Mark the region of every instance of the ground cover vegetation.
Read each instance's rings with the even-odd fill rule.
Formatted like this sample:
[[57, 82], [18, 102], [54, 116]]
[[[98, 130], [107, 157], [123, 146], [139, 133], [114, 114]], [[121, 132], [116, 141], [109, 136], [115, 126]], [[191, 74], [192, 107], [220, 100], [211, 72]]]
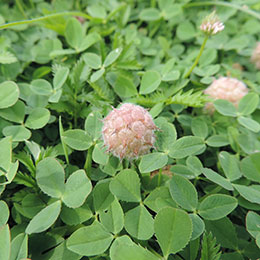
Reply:
[[112, 260], [226, 260], [259, 259], [260, 253], [260, 109], [259, 103], [260, 85], [260, 0], [212, 1], [165, 0], [99, 0], [18, 0], [14, 1], [2, 0], [0, 4], [0, 260], [77, 260], [81, 259]]

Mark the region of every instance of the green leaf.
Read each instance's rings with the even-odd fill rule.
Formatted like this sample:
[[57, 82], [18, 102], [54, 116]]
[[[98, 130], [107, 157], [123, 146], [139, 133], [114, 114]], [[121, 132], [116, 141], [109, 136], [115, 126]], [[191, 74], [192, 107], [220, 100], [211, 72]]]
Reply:
[[220, 219], [224, 217], [230, 213], [236, 208], [238, 203], [236, 198], [235, 198], [231, 196], [220, 194], [214, 194], [206, 197], [200, 204], [198, 210], [199, 215], [206, 219], [211, 220], [215, 220]]
[[89, 226], [84, 227], [80, 228], [73, 233], [68, 239], [67, 241], [67, 245], [68, 249], [74, 252], [83, 256], [88, 256], [99, 255], [105, 252], [111, 243], [113, 239], [113, 235], [106, 231], [102, 225], [97, 221], [94, 222]]
[[62, 221], [67, 225], [71, 226], [80, 224], [88, 220], [92, 217], [93, 217], [93, 214], [89, 207], [87, 203], [86, 202], [80, 207], [75, 209], [66, 207], [67, 206], [63, 205], [62, 208], [60, 216]]
[[67, 78], [69, 74], [69, 69], [66, 67], [59, 67], [54, 76], [53, 82], [53, 86], [55, 90], [59, 90], [63, 86], [66, 81]]
[[116, 198], [110, 205], [106, 211], [104, 211], [100, 212], [100, 220], [103, 225], [106, 229], [114, 234], [117, 234], [123, 229], [124, 225], [124, 213], [122, 208], [120, 204]]
[[140, 202], [141, 200], [140, 187], [140, 180], [138, 175], [135, 171], [128, 169], [122, 171], [114, 177], [110, 183], [109, 187], [112, 194], [116, 196], [119, 200], [121, 200], [129, 202]]
[[67, 21], [65, 29], [65, 37], [68, 44], [75, 49], [77, 49], [78, 50], [82, 43], [83, 37], [83, 30], [80, 22], [75, 18], [71, 18]]
[[141, 20], [148, 21], [155, 21], [161, 18], [161, 14], [158, 9], [152, 8], [147, 8], [145, 9], [144, 9], [140, 12], [139, 17]]
[[221, 255], [220, 246], [221, 245], [216, 245], [216, 238], [213, 237], [212, 233], [204, 233], [203, 239], [202, 242], [201, 256], [200, 260], [220, 260]]
[[115, 199], [112, 193], [110, 192], [109, 188], [110, 180], [108, 179], [106, 179], [101, 181], [96, 184], [93, 190], [93, 200], [94, 208], [96, 212], [100, 212], [107, 209], [114, 200]]
[[126, 230], [131, 236], [136, 238], [140, 240], [147, 240], [153, 236], [154, 230], [154, 221], [151, 215], [148, 211], [143, 205], [140, 205], [128, 211], [125, 215], [125, 228]]
[[240, 113], [242, 115], [249, 115], [253, 113], [257, 107], [259, 102], [259, 96], [255, 93], [250, 93], [246, 95], [240, 100], [238, 107], [238, 113]]
[[144, 201], [144, 204], [149, 207], [149, 208], [155, 212], [159, 212], [162, 208], [166, 206], [173, 207], [177, 207], [177, 205], [173, 200], [169, 191], [168, 187], [164, 186], [160, 186], [162, 187], [158, 187], [151, 192], [146, 198]]
[[249, 233], [255, 238], [256, 238], [260, 231], [260, 216], [256, 213], [252, 211], [249, 211], [246, 216], [246, 228]]
[[192, 119], [191, 126], [191, 130], [193, 134], [194, 135], [200, 137], [204, 139], [208, 136], [208, 127], [205, 121], [205, 118], [203, 121], [203, 118], [196, 117]]
[[169, 187], [170, 193], [172, 197], [176, 202], [178, 205], [185, 209], [190, 211], [194, 211], [196, 209], [198, 202], [198, 195], [196, 190], [193, 184], [188, 180], [184, 177], [177, 175], [173, 175], [169, 183]]
[[87, 65], [93, 69], [98, 69], [100, 68], [102, 64], [101, 57], [94, 53], [85, 53], [83, 57], [84, 60]]
[[33, 129], [38, 129], [44, 127], [48, 122], [50, 118], [50, 113], [48, 109], [44, 108], [43, 108], [38, 107], [33, 109], [26, 120], [25, 125], [27, 127]]
[[209, 48], [204, 50], [201, 57], [200, 56], [199, 64], [201, 67], [206, 66], [213, 63], [216, 59], [217, 57], [217, 50], [213, 48]]
[[47, 157], [38, 163], [36, 167], [36, 177], [37, 183], [42, 191], [52, 197], [56, 198], [60, 198], [62, 195], [64, 191], [65, 187], [64, 180], [65, 182], [65, 175], [64, 170], [60, 163], [55, 159], [50, 157]]
[[225, 189], [230, 191], [234, 190], [232, 186], [232, 185], [229, 180], [223, 177], [219, 174], [212, 170], [204, 167], [202, 171], [206, 178], [215, 183], [219, 185]]
[[254, 186], [248, 186], [236, 184], [232, 184], [242, 197], [251, 202], [254, 203], [260, 204], [260, 192], [259, 190], [254, 188]]
[[119, 74], [116, 80], [114, 87], [114, 89], [117, 95], [124, 98], [133, 96], [137, 95], [137, 91], [136, 87], [132, 81], [127, 77], [121, 74]]
[[226, 135], [213, 135], [211, 136], [206, 140], [206, 144], [209, 146], [214, 147], [220, 147], [225, 146], [229, 144], [229, 141]]
[[4, 109], [0, 109], [0, 117], [2, 117], [7, 120], [13, 122], [19, 123], [23, 123], [24, 118], [25, 114], [25, 105], [22, 101], [18, 100], [12, 107], [9, 107]]
[[259, 153], [252, 154], [247, 157], [244, 158], [241, 162], [241, 170], [244, 176], [248, 179], [253, 181], [260, 182], [260, 153], [258, 152]]
[[178, 159], [187, 157], [187, 156], [196, 154], [196, 153], [205, 148], [205, 145], [203, 139], [199, 137], [191, 136], [185, 136], [175, 141], [175, 142], [171, 147], [170, 149], [169, 156], [173, 158], [177, 158]]
[[61, 207], [61, 201], [57, 201], [49, 205], [43, 209], [36, 215], [33, 218], [29, 223], [25, 231], [27, 234], [38, 233], [42, 232], [46, 230], [55, 222], [58, 217], [60, 213]]
[[14, 55], [14, 54], [8, 51], [4, 50], [3, 49], [0, 53], [0, 63], [3, 64], [9, 64], [17, 62], [17, 58]]
[[203, 166], [201, 162], [198, 157], [194, 156], [189, 156], [186, 161], [186, 164], [191, 171], [197, 176], [199, 176], [202, 172]]
[[103, 69], [102, 67], [101, 69], [94, 72], [91, 76], [90, 80], [92, 83], [96, 81], [101, 78], [105, 71], [104, 67]]
[[216, 100], [213, 102], [214, 106], [219, 113], [226, 116], [235, 117], [237, 116], [237, 112], [235, 106], [230, 102], [226, 100], [220, 99]]
[[10, 251], [11, 247], [10, 242], [10, 232], [9, 227], [6, 223], [6, 225], [0, 226], [0, 259], [6, 260], [9, 259], [10, 255]]
[[105, 148], [103, 143], [99, 143], [95, 145], [92, 156], [93, 161], [97, 163], [102, 165], [106, 165], [108, 163], [109, 157], [108, 153], [106, 152], [106, 148]]
[[52, 94], [52, 88], [51, 84], [47, 81], [43, 79], [36, 79], [31, 82], [30, 87], [31, 91], [38, 95], [48, 96]]
[[6, 224], [9, 218], [9, 210], [8, 206], [5, 201], [1, 200], [0, 201], [0, 227]]
[[11, 166], [12, 150], [12, 141], [10, 137], [7, 137], [0, 140], [0, 152], [1, 150], [0, 157], [0, 175], [5, 174], [8, 172]]
[[28, 235], [23, 233], [21, 233], [14, 238], [11, 243], [11, 253], [10, 260], [18, 260], [27, 258], [28, 254]]
[[163, 167], [167, 164], [168, 160], [168, 156], [167, 155], [163, 153], [156, 152], [154, 153], [150, 153], [142, 156], [141, 159], [139, 166], [139, 169], [141, 173], [145, 173], [153, 171], [159, 169]]
[[100, 35], [96, 32], [91, 32], [93, 33], [89, 33], [87, 36], [86, 35], [83, 39], [80, 46], [79, 51], [81, 52], [87, 49], [96, 43], [101, 40], [101, 39]]
[[161, 260], [161, 256], [160, 258], [151, 253], [148, 249], [144, 248], [139, 245], [135, 244], [128, 236], [124, 235], [115, 239], [110, 249], [110, 256], [111, 260], [131, 260], [135, 259], [142, 260]]
[[156, 71], [155, 71], [149, 70], [151, 71], [147, 71], [143, 74], [140, 87], [140, 94], [147, 94], [151, 93], [156, 90], [159, 86], [161, 82], [161, 78], [160, 74]]
[[191, 238], [192, 232], [192, 222], [189, 216], [185, 211], [178, 209], [168, 207], [164, 207], [166, 208], [161, 209], [157, 215], [156, 215], [154, 224], [155, 234], [164, 256], [166, 260], [171, 253], [175, 254], [181, 250], [187, 245]]
[[19, 89], [16, 83], [12, 81], [6, 81], [0, 84], [0, 109], [7, 108], [12, 106], [17, 102], [19, 95]]
[[185, 41], [190, 39], [194, 37], [195, 37], [196, 33], [195, 29], [192, 23], [188, 21], [183, 21], [185, 22], [180, 23], [177, 28], [176, 33], [177, 36], [180, 40]]
[[105, 68], [109, 66], [115, 62], [117, 60], [121, 53], [123, 49], [120, 47], [118, 48], [117, 48], [109, 53], [105, 59], [103, 65]]
[[233, 225], [229, 218], [225, 217], [223, 218], [218, 220], [210, 221], [205, 221], [207, 231], [210, 232], [216, 237], [217, 243], [221, 244], [222, 247], [236, 250], [237, 247], [238, 249], [238, 237], [237, 237], [235, 225]]
[[69, 177], [66, 182], [64, 194], [62, 196], [62, 200], [65, 204], [67, 207], [76, 208], [80, 207], [85, 201], [92, 189], [92, 185], [90, 180], [88, 178], [84, 170], [78, 170], [69, 176]]
[[260, 130], [260, 124], [256, 121], [250, 118], [245, 117], [241, 116], [242, 117], [238, 117], [237, 119], [239, 123], [240, 124], [246, 128], [256, 133], [258, 133]]
[[240, 169], [239, 162], [238, 158], [234, 155], [232, 155], [227, 152], [223, 151], [224, 152], [219, 153], [219, 159], [221, 166], [223, 169], [224, 173], [228, 179], [228, 180], [233, 181], [239, 179], [242, 175]]
[[192, 221], [192, 226], [193, 228], [191, 240], [194, 240], [200, 237], [201, 235], [205, 230], [205, 225], [203, 220], [196, 214], [189, 214], [190, 217]]
[[102, 120], [102, 116], [98, 111], [94, 111], [89, 114], [85, 122], [84, 127], [85, 131], [92, 137], [94, 141], [98, 140], [101, 136], [103, 123]]
[[10, 136], [12, 137], [12, 141], [17, 142], [25, 141], [31, 137], [31, 133], [28, 129], [21, 125], [11, 125], [13, 126], [8, 126], [4, 128], [2, 132], [3, 132], [4, 136]]
[[74, 130], [69, 130], [64, 132], [63, 135], [63, 139], [65, 143], [73, 149], [81, 151], [87, 150], [92, 144], [92, 140], [90, 136], [87, 133], [87, 132], [80, 129], [72, 129]]

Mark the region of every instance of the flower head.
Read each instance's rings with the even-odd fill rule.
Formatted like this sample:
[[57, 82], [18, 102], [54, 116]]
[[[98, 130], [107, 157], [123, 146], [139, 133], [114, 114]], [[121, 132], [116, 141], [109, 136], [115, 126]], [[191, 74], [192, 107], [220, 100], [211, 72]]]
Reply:
[[255, 65], [257, 69], [260, 69], [260, 42], [258, 42], [256, 47], [253, 52], [251, 58], [251, 60]]
[[121, 159], [125, 158], [130, 159], [136, 158], [144, 154], [148, 153], [153, 146], [155, 141], [155, 136], [154, 132], [157, 128], [153, 121], [151, 115], [143, 107], [128, 103], [120, 105], [122, 106], [118, 109], [114, 109], [105, 117], [102, 132], [104, 143], [108, 151], [112, 152], [115, 156]]
[[[205, 88], [204, 94], [208, 95], [215, 100], [218, 99], [224, 99], [229, 101], [235, 105], [236, 106], [238, 106], [239, 101], [248, 93], [248, 89], [244, 83], [235, 78], [223, 77], [220, 78], [214, 81], [206, 90]], [[205, 107], [206, 110], [210, 112], [214, 112], [214, 108], [213, 103], [207, 103]]]
[[224, 30], [224, 25], [219, 19], [214, 10], [210, 15], [209, 15], [203, 20], [201, 26], [200, 24], [200, 28], [205, 34], [209, 35], [213, 35], [223, 30]]

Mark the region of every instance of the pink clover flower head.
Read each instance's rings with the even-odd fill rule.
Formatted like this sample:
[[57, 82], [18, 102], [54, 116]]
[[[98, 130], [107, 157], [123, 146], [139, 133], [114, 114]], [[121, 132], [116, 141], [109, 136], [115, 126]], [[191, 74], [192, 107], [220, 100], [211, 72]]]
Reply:
[[200, 26], [200, 28], [204, 33], [208, 35], [212, 35], [216, 34], [221, 31], [224, 30], [224, 25], [219, 19], [214, 10], [212, 13], [205, 18], [202, 22]]
[[251, 61], [255, 64], [256, 68], [260, 70], [260, 42], [258, 42], [256, 47], [253, 52], [251, 57]]
[[[248, 89], [244, 83], [235, 78], [225, 77], [221, 77], [221, 78], [214, 80], [212, 84], [206, 89], [204, 90], [204, 94], [209, 95], [212, 99], [216, 100], [217, 99], [222, 99], [227, 100], [237, 107], [240, 100], [248, 93]], [[206, 104], [205, 108], [208, 112], [213, 113], [215, 109], [213, 105], [214, 104], [210, 102]]]
[[102, 135], [105, 147], [110, 152], [121, 160], [124, 158], [131, 159], [137, 158], [141, 155], [147, 154], [153, 146], [155, 142], [155, 135], [154, 131], [158, 129], [154, 123], [152, 118], [148, 111], [139, 105], [135, 105], [130, 103], [126, 103], [121, 105], [119, 109], [114, 109], [104, 118], [103, 122]]

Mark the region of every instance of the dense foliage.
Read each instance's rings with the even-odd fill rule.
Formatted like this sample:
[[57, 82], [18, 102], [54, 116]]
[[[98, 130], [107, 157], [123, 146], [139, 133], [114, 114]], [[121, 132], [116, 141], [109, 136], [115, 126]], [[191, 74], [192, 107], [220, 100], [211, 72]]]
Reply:
[[[260, 38], [260, 0], [208, 1], [170, 0], [126, 0], [51, 0], [2, 0], [0, 6], [0, 260], [20, 260], [24, 259], [51, 260], [105, 259], [118, 260], [181, 260], [229, 260], [256, 259], [260, 257], [260, 135], [260, 73], [251, 56]], [[142, 106], [148, 110], [158, 128], [155, 132], [156, 140], [150, 153], [141, 156], [137, 159], [120, 159], [107, 152], [102, 139], [103, 120], [114, 107], [119, 107], [121, 103], [132, 103]], [[203, 92], [214, 80], [223, 77], [231, 77], [243, 82], [248, 88], [236, 104], [222, 99], [213, 100]], [[219, 22], [219, 32], [215, 35], [205, 34], [200, 29], [201, 21], [214, 10], [225, 27]]]

